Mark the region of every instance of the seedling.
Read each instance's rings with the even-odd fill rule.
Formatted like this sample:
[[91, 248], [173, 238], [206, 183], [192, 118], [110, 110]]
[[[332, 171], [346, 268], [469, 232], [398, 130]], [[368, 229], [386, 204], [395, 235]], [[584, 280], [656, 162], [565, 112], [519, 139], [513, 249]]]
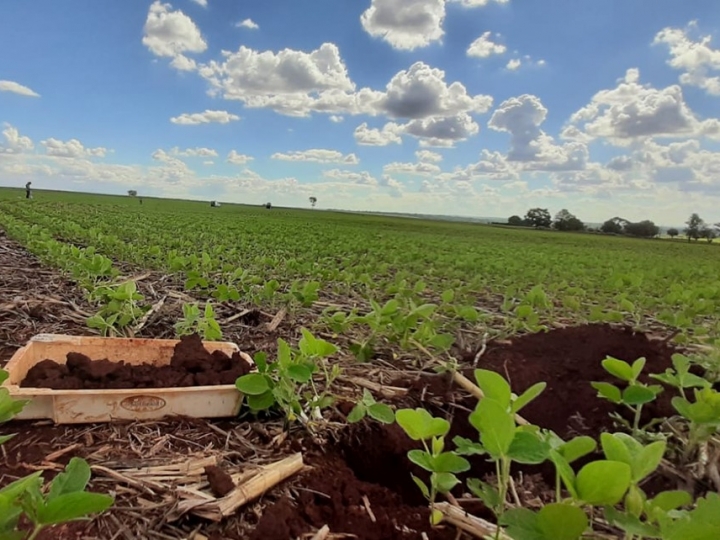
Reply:
[[442, 519], [442, 513], [434, 507], [437, 495], [450, 492], [459, 482], [455, 474], [470, 470], [470, 465], [468, 461], [453, 452], [444, 452], [446, 436], [450, 428], [449, 422], [441, 418], [432, 417], [427, 411], [421, 408], [415, 409], [401, 409], [396, 412], [396, 419], [398, 424], [412, 440], [422, 442], [423, 450], [415, 449], [408, 452], [409, 460], [430, 473], [430, 479], [429, 486], [419, 478], [412, 475], [414, 481], [430, 504], [431, 513], [430, 520], [433, 525], [439, 524]]
[[650, 377], [674, 387], [678, 389], [682, 397], [686, 398], [685, 390], [691, 388], [704, 388], [710, 386], [710, 381], [689, 372], [692, 363], [691, 359], [684, 355], [675, 352], [672, 357], [673, 368], [667, 368], [664, 374], [651, 374]]
[[[278, 338], [278, 354], [276, 362], [269, 363], [265, 354], [261, 352], [255, 355], [254, 359], [258, 372], [245, 375], [237, 379], [235, 387], [246, 396], [246, 402], [253, 413], [269, 410], [280, 410], [290, 423], [298, 419], [310, 428], [311, 417], [316, 420], [322, 419], [321, 411], [334, 403], [334, 398], [329, 392], [334, 380], [340, 375], [341, 369], [336, 363], [328, 370], [324, 359], [338, 352], [337, 348], [329, 342], [315, 337], [306, 329], [302, 329], [302, 338], [299, 343], [299, 350], [292, 350], [286, 341]], [[324, 391], [318, 391], [312, 378], [318, 371], [322, 372], [325, 378]]]
[[[88, 463], [79, 458], [72, 458], [63, 472], [57, 475], [50, 485], [46, 495], [42, 493], [43, 482], [40, 471], [11, 483], [0, 490], [0, 538], [5, 539], [34, 540], [45, 527], [76, 520], [92, 514], [103, 512], [113, 504], [113, 498], [107, 495], [85, 492], [91, 473]], [[0, 389], [0, 424], [10, 420], [25, 407], [28, 401], [13, 400], [6, 387]], [[29, 534], [17, 528], [23, 515], [34, 526]], [[0, 385], [9, 377], [6, 371], [0, 369]], [[7, 442], [13, 435], [0, 437], [0, 444]]]
[[204, 341], [216, 341], [221, 340], [223, 335], [221, 327], [215, 318], [215, 312], [210, 302], [207, 302], [203, 313], [201, 313], [197, 303], [189, 304], [183, 304], [183, 318], [177, 322], [174, 326], [176, 334], [179, 337], [198, 333]]
[[90, 299], [102, 306], [97, 314], [86, 320], [88, 327], [96, 329], [104, 336], [113, 336], [132, 335], [132, 328], [149, 308], [138, 305], [145, 298], [137, 290], [137, 284], [131, 280], [117, 285], [101, 285], [90, 294]]
[[351, 411], [347, 419], [349, 423], [355, 423], [360, 421], [367, 416], [379, 422], [386, 424], [392, 424], [395, 420], [395, 416], [393, 411], [388, 405], [376, 402], [371, 393], [366, 389], [364, 389], [362, 398]]
[[[602, 363], [603, 368], [612, 375], [626, 383], [626, 387], [622, 391], [615, 385], [604, 382], [592, 382], [591, 384], [598, 392], [599, 396], [614, 403], [623, 405], [633, 412], [633, 421], [631, 427], [633, 435], [637, 436], [649, 426], [645, 426], [641, 429], [640, 423], [643, 406], [653, 401], [663, 390], [660, 385], [648, 385], [637, 381], [646, 363], [646, 358], [639, 358], [631, 365], [624, 361], [608, 356]], [[621, 422], [626, 423], [620, 419]]]
[[502, 376], [493, 371], [479, 369], [474, 372], [476, 380], [485, 397], [479, 401], [475, 410], [469, 417], [470, 424], [480, 433], [480, 444], [461, 438], [455, 439], [459, 454], [469, 455], [485, 453], [496, 464], [497, 488], [478, 479], [468, 479], [468, 488], [477, 496], [501, 519], [506, 509], [506, 501], [510, 480], [510, 468], [513, 461], [525, 464], [540, 464], [548, 458], [550, 446], [540, 435], [537, 426], [517, 426], [515, 416], [519, 411], [537, 397], [546, 387], [546, 383], [537, 383], [519, 396], [514, 396], [508, 383]]

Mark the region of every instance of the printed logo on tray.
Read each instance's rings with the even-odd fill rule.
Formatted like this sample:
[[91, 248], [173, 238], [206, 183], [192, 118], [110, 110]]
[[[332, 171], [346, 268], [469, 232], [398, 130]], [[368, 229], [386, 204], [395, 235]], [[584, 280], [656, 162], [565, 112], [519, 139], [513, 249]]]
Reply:
[[131, 396], [121, 401], [120, 405], [127, 410], [135, 412], [149, 412], [158, 410], [164, 408], [166, 405], [166, 401], [160, 397], [145, 395], [141, 395], [139, 396]]

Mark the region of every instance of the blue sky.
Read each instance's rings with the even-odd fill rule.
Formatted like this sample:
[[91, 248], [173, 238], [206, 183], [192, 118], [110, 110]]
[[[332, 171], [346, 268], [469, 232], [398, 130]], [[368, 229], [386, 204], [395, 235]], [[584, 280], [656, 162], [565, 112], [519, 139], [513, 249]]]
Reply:
[[144, 194], [300, 206], [316, 195], [319, 207], [503, 217], [539, 205], [554, 213], [565, 207], [589, 222], [616, 216], [677, 225], [695, 210], [709, 221], [720, 221], [720, 24], [718, 1], [530, 0], [184, 0], [169, 2], [102, 2], [11, 0], [4, 5], [0, 34], [0, 185], [18, 185], [112, 193], [135, 189]]

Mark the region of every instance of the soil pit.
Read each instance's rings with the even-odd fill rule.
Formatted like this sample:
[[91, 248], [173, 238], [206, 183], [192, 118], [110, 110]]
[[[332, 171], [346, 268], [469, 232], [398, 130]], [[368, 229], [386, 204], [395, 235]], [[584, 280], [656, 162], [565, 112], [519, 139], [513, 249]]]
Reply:
[[[550, 429], [566, 440], [578, 435], [588, 435], [597, 439], [602, 431], [618, 431], [609, 413], [616, 412], [626, 416], [626, 411], [597, 396], [597, 392], [591, 385], [591, 381], [605, 381], [623, 386], [603, 369], [601, 362], [608, 356], [631, 362], [643, 356], [647, 359], [642, 382], [655, 382], [646, 375], [653, 373], [661, 373], [671, 366], [671, 357], [675, 350], [662, 341], [649, 339], [629, 328], [606, 325], [585, 325], [518, 337], [509, 342], [489, 344], [477, 367], [497, 371], [510, 381], [513, 391], [519, 394], [537, 382], [547, 382], [547, 388], [539, 397], [521, 411], [521, 415], [534, 424]], [[360, 479], [386, 486], [414, 504], [419, 502], [420, 493], [410, 477], [410, 472], [425, 479], [425, 473], [407, 461], [407, 451], [417, 447], [396, 425], [387, 426], [372, 423], [354, 426], [347, 430], [341, 445], [343, 456]], [[390, 385], [408, 388], [408, 395], [396, 401], [398, 407], [424, 407], [433, 415], [448, 418], [451, 422], [451, 430], [446, 439], [449, 445], [455, 435], [477, 440], [478, 434], [468, 421], [469, 412], [475, 408], [477, 401], [474, 397], [461, 397], [461, 392], [448, 374], [427, 375], [417, 378], [393, 380]], [[666, 388], [657, 401], [645, 406], [643, 416], [645, 420], [674, 414], [670, 401], [675, 394], [672, 388]], [[472, 469], [459, 477], [483, 477], [494, 472], [494, 466], [481, 457], [470, 457]], [[516, 467], [526, 474], [540, 474], [550, 485], [555, 477], [552, 465]], [[461, 366], [471, 363], [476, 355], [474, 351], [461, 360]], [[464, 375], [474, 382], [473, 368], [463, 368]], [[536, 494], [542, 496], [544, 488], [539, 481]]]
[[51, 360], [43, 360], [31, 368], [20, 386], [27, 388], [46, 388], [59, 390], [149, 388], [157, 388], [210, 386], [234, 384], [237, 378], [250, 372], [251, 365], [236, 352], [231, 357], [221, 351], [208, 352], [203, 346], [201, 338], [197, 335], [181, 337], [180, 343], [176, 345], [169, 365], [157, 366], [148, 364], [134, 365], [128, 364], [123, 361], [113, 362], [106, 359], [94, 360], [80, 353], [72, 352], [67, 354], [67, 363], [63, 365]]
[[284, 497], [265, 509], [250, 539], [255, 540], [283, 540], [300, 537], [314, 529], [318, 529], [327, 524], [333, 534], [348, 534], [358, 540], [377, 540], [418, 539], [424, 532], [429, 540], [445, 540], [455, 539], [457, 535], [455, 528], [442, 526], [433, 529], [429, 523], [429, 512], [425, 502], [418, 506], [409, 506], [399, 495], [384, 487], [359, 480], [341, 458], [331, 454], [316, 458], [309, 463], [317, 469], [304, 477], [298, 484], [296, 502]]

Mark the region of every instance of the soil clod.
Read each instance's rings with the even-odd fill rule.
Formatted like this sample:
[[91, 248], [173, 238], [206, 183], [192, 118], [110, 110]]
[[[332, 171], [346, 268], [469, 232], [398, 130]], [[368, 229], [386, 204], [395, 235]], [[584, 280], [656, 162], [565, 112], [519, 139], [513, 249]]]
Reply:
[[232, 491], [236, 486], [231, 476], [221, 468], [213, 465], [209, 465], [204, 468], [210, 487], [211, 492], [218, 498], [223, 497]]

